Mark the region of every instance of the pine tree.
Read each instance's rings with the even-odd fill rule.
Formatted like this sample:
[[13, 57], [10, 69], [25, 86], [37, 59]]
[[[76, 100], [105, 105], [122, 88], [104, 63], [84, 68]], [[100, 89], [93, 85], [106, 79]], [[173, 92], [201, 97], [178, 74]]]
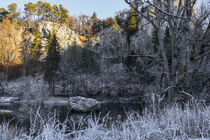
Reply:
[[43, 14], [42, 8], [43, 4], [43, 1], [38, 1], [36, 4], [36, 15], [38, 16], [38, 20], [40, 20], [40, 16], [44, 15]]
[[[134, 9], [132, 8], [131, 7], [127, 20], [127, 29], [126, 27], [127, 35], [127, 45], [128, 53], [129, 55], [133, 55], [134, 53], [131, 49], [130, 45], [131, 43], [131, 38], [138, 30], [138, 21], [136, 13]], [[130, 71], [132, 70], [132, 66], [133, 60], [130, 56], [127, 56], [126, 60], [127, 70]]]
[[127, 27], [127, 32], [129, 36], [133, 35], [134, 34], [138, 31], [138, 21], [137, 16], [134, 9], [132, 7], [129, 13]]
[[112, 30], [115, 32], [118, 32], [119, 31], [119, 27], [117, 19], [115, 18], [112, 26]]
[[54, 21], [58, 22], [60, 15], [59, 9], [57, 5], [53, 5], [52, 10], [53, 8], [53, 12], [52, 17]]
[[41, 36], [37, 28], [36, 31], [32, 34], [36, 37], [35, 38], [32, 43], [32, 47], [30, 49], [31, 58], [33, 62], [34, 65], [37, 65], [37, 63], [41, 55], [41, 51], [42, 47], [41, 42]]
[[54, 88], [55, 88], [54, 86], [56, 77], [56, 73], [59, 67], [60, 55], [60, 47], [58, 43], [57, 38], [54, 32], [51, 37], [49, 34], [49, 39], [48, 43], [49, 41], [47, 48], [48, 46], [47, 58], [46, 56], [45, 72], [44, 79], [48, 82], [49, 88], [52, 94], [54, 94]]
[[50, 3], [44, 2], [42, 6], [43, 16], [44, 20], [50, 20], [52, 15], [52, 8]]
[[68, 12], [69, 11], [62, 6], [64, 5], [59, 5], [60, 19], [60, 23], [67, 23], [68, 17], [69, 17]]
[[20, 13], [17, 12], [17, 4], [15, 3], [10, 4], [8, 7], [9, 15], [8, 19], [9, 17], [11, 20], [15, 22], [18, 21], [18, 16], [19, 18]]
[[100, 28], [99, 26], [100, 26], [98, 21], [96, 12], [94, 12], [92, 18], [91, 16], [92, 25], [93, 35], [94, 35], [99, 32]]
[[35, 13], [36, 11], [36, 5], [31, 2], [28, 2], [30, 3], [23, 5], [25, 6], [24, 11], [25, 9], [25, 14], [28, 22], [29, 28], [31, 27], [32, 17]]
[[8, 13], [10, 13], [4, 8], [0, 8], [0, 22], [1, 22], [6, 18]]
[[91, 18], [93, 24], [96, 23], [97, 23], [97, 16], [96, 12], [94, 12], [92, 17]]

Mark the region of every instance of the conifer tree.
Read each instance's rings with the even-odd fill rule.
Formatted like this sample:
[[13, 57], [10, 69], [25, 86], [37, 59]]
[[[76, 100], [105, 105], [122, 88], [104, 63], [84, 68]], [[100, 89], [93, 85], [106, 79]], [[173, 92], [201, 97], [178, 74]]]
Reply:
[[94, 12], [91, 18], [92, 24], [93, 36], [97, 31], [97, 16], [96, 12]]
[[30, 53], [32, 57], [32, 60], [36, 62], [35, 63], [37, 62], [41, 55], [41, 51], [42, 47], [41, 42], [41, 36], [37, 28], [36, 31], [32, 34], [36, 37], [35, 38], [32, 43], [32, 47], [30, 49]]
[[137, 16], [135, 10], [131, 7], [129, 14], [127, 18], [127, 25], [126, 29], [127, 35], [127, 44], [128, 54], [129, 54], [127, 57], [126, 60], [127, 70], [130, 71], [132, 70], [132, 65], [134, 60], [133, 59], [131, 56], [128, 56], [130, 55], [134, 55], [135, 54], [134, 51], [133, 52], [130, 46], [131, 42], [131, 38], [138, 30], [138, 21]]
[[31, 2], [28, 2], [30, 3], [23, 5], [25, 6], [24, 11], [25, 9], [25, 14], [28, 22], [29, 28], [31, 27], [32, 17], [35, 13], [36, 11], [36, 5]]
[[134, 9], [132, 7], [129, 13], [127, 27], [127, 32], [129, 35], [130, 36], [134, 34], [138, 31], [138, 21], [137, 16]]
[[138, 31], [138, 21], [137, 16], [134, 9], [132, 8], [131, 7], [129, 14], [127, 18], [127, 25], [126, 29], [127, 35], [127, 44], [129, 53], [131, 52], [130, 45], [130, 43], [131, 39], [130, 39], [132, 36], [133, 35]]
[[118, 32], [119, 31], [119, 27], [117, 19], [115, 18], [112, 26], [112, 30], [115, 32]]
[[44, 15], [43, 14], [42, 8], [43, 6], [43, 1], [38, 1], [36, 4], [36, 15], [38, 16], [38, 20], [40, 20], [40, 16]]
[[97, 22], [97, 16], [96, 12], [94, 12], [92, 17], [91, 18], [93, 24]]
[[51, 93], [54, 94], [54, 87], [55, 89], [54, 84], [55, 86], [56, 73], [59, 67], [60, 55], [60, 47], [58, 43], [57, 38], [54, 32], [51, 37], [51, 35], [49, 35], [49, 39], [48, 43], [49, 41], [47, 48], [48, 46], [47, 58], [46, 56], [45, 72], [44, 79], [48, 82], [49, 88]]
[[60, 18], [60, 23], [67, 23], [68, 17], [69, 17], [68, 12], [68, 10], [63, 7], [64, 6], [60, 4], [59, 6]]
[[60, 15], [59, 9], [57, 5], [53, 5], [52, 10], [53, 10], [52, 17], [55, 22], [58, 22]]
[[20, 13], [17, 12], [17, 4], [15, 3], [10, 4], [8, 7], [9, 15], [8, 19], [9, 17], [12, 21], [16, 22], [14, 21], [17, 21], [20, 14]]
[[4, 21], [2, 20], [6, 18], [8, 13], [10, 13], [4, 8], [0, 8], [0, 22]]
[[52, 12], [52, 8], [50, 3], [44, 2], [42, 7], [43, 15], [44, 20], [50, 20], [51, 18]]

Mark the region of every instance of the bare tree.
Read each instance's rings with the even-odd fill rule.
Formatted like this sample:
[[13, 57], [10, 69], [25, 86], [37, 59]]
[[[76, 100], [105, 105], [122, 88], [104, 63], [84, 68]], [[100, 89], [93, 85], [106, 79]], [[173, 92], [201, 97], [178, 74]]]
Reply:
[[[201, 64], [204, 63], [205, 57], [210, 54], [209, 41], [210, 40], [206, 39], [209, 34], [209, 22], [206, 22], [210, 15], [210, 9], [206, 8], [200, 13], [196, 12], [196, 4], [197, 0], [185, 0], [187, 1], [179, 0], [174, 1], [172, 0], [124, 0], [129, 5], [135, 10], [137, 14], [155, 29], [156, 29], [159, 43], [157, 48], [164, 67], [163, 72], [163, 76], [166, 82], [165, 83], [163, 92], [166, 93], [169, 89], [171, 94], [184, 93], [182, 94], [190, 95], [188, 89], [190, 85], [190, 79], [186, 77], [191, 77], [194, 73], [202, 69], [200, 69]], [[170, 33], [171, 37], [170, 44], [170, 48], [164, 47], [164, 34], [166, 26], [168, 26]], [[167, 49], [171, 49], [171, 58], [170, 63], [167, 57]], [[205, 46], [205, 48], [201, 46]]]

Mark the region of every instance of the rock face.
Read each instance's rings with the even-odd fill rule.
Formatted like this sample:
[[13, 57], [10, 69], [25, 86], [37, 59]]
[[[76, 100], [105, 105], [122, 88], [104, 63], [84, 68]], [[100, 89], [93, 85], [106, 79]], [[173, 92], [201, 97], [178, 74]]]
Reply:
[[37, 25], [37, 29], [38, 29], [40, 34], [42, 38], [42, 41], [43, 45], [46, 44], [46, 39], [48, 35], [54, 31], [55, 31], [59, 44], [61, 48], [61, 51], [64, 51], [69, 48], [68, 47], [73, 45], [75, 43], [78, 45], [82, 44], [81, 43], [77, 35], [78, 34], [74, 34], [76, 33], [65, 26], [66, 25], [51, 22], [47, 21], [42, 21], [44, 22], [39, 22]]
[[78, 96], [76, 97], [70, 97], [69, 101], [70, 107], [71, 105], [72, 110], [79, 112], [89, 112], [96, 109], [100, 108], [101, 104], [100, 102], [94, 99], [90, 98], [87, 98]]

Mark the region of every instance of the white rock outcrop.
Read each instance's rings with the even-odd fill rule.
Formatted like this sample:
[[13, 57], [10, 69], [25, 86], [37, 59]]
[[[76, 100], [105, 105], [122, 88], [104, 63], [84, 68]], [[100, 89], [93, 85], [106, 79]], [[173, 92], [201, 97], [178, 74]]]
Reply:
[[42, 21], [37, 24], [37, 29], [38, 29], [40, 34], [42, 38], [42, 44], [44, 45], [46, 44], [46, 40], [47, 36], [53, 32], [54, 31], [58, 40], [59, 44], [61, 48], [61, 51], [63, 51], [67, 50], [69, 46], [72, 46], [75, 42], [77, 45], [81, 45], [81, 43], [77, 35], [74, 31], [71, 30], [63, 24], [60, 24], [48, 21]]

